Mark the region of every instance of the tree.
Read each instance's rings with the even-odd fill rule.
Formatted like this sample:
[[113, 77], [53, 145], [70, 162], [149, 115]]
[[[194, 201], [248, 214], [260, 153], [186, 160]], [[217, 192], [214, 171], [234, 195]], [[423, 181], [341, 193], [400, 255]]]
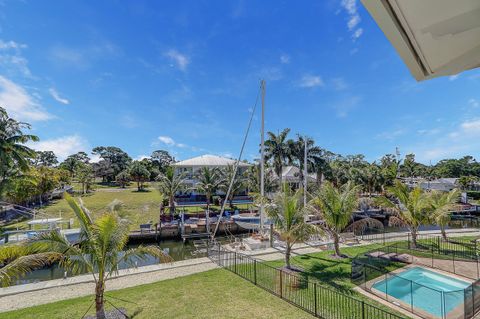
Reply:
[[303, 206], [303, 190], [297, 190], [294, 194], [286, 184], [282, 185], [283, 191], [276, 193], [271, 204], [266, 205], [266, 210], [267, 214], [273, 221], [275, 230], [281, 240], [285, 242], [285, 265], [287, 269], [291, 269], [290, 258], [293, 245], [306, 239], [316, 231], [313, 225], [306, 223], [305, 219], [306, 211]]
[[223, 183], [219, 186], [227, 193], [229, 187], [232, 180], [233, 179], [232, 187], [229, 196], [230, 197], [225, 199], [228, 200], [230, 206], [233, 210], [233, 200], [235, 195], [241, 191], [245, 189], [245, 177], [243, 176], [237, 171], [237, 174], [234, 174], [235, 170], [233, 165], [229, 165], [224, 168], [221, 172]]
[[59, 175], [57, 169], [45, 166], [41, 166], [33, 170], [33, 173], [36, 178], [37, 182], [37, 193], [39, 197], [40, 201], [40, 205], [42, 206], [47, 194], [52, 191], [60, 185]]
[[105, 175], [105, 181], [109, 182], [114, 180], [115, 176], [119, 174], [122, 171], [128, 168], [132, 160], [129, 155], [118, 147], [108, 146], [109, 147], [99, 146], [101, 147], [96, 147], [92, 150], [92, 154], [100, 156], [104, 160], [109, 162], [111, 166], [112, 170], [108, 175]]
[[160, 173], [160, 171], [157, 166], [152, 160], [148, 158], [145, 158], [140, 161], [149, 172], [149, 176], [148, 179], [151, 180], [155, 180], [155, 179]]
[[310, 138], [306, 138], [300, 135], [297, 135], [297, 141], [289, 141], [289, 152], [291, 160], [299, 167], [299, 177], [300, 181], [304, 181], [304, 173], [305, 151], [305, 140], [307, 145], [307, 170], [311, 170], [315, 168], [316, 164], [321, 162], [322, 158], [322, 151], [320, 147], [313, 145], [315, 144], [314, 140]]
[[160, 193], [168, 199], [169, 203], [170, 214], [173, 220], [173, 218], [175, 211], [175, 194], [184, 188], [185, 178], [185, 174], [175, 174], [175, 171], [173, 167], [168, 167], [165, 172], [160, 174], [157, 178], [159, 182], [158, 187]]
[[76, 173], [77, 178], [79, 183], [81, 183], [82, 187], [82, 193], [85, 194], [88, 192], [94, 179], [93, 169], [91, 165], [82, 163], [77, 166]]
[[30, 129], [29, 123], [19, 122], [14, 119], [9, 117], [5, 109], [0, 106], [0, 198], [9, 184], [15, 176], [17, 176], [22, 172], [26, 172], [29, 168], [29, 160], [35, 156], [35, 152], [24, 144], [32, 140], [34, 142], [39, 140], [37, 136], [23, 133], [25, 129]]
[[408, 227], [411, 234], [413, 247], [417, 247], [418, 227], [429, 220], [430, 200], [428, 194], [424, 192], [421, 188], [417, 187], [410, 191], [407, 185], [404, 184], [397, 180], [394, 186], [386, 188], [389, 197], [385, 196], [378, 197], [375, 201], [377, 205], [387, 208], [392, 208], [397, 215], [390, 218], [391, 224], [400, 224]]
[[169, 262], [173, 260], [157, 246], [141, 246], [125, 250], [129, 233], [129, 226], [125, 219], [120, 219], [115, 212], [107, 212], [94, 221], [89, 210], [66, 194], [65, 198], [80, 223], [80, 230], [79, 243], [71, 244], [64, 235], [56, 231], [39, 234], [28, 246], [11, 249], [10, 254], [15, 259], [0, 270], [0, 283], [7, 285], [27, 272], [58, 261], [60, 266], [75, 273], [87, 272], [92, 274], [95, 285], [95, 300], [96, 318], [101, 319], [106, 318], [104, 306], [105, 301], [104, 294], [106, 283], [111, 276], [118, 273], [119, 264], [125, 263], [130, 266], [134, 265], [135, 260], [146, 260], [150, 255], [158, 258], [160, 262]]
[[470, 189], [471, 189], [474, 184], [478, 179], [478, 177], [472, 176], [461, 176], [458, 180], [458, 184], [461, 185], [462, 190], [466, 191]]
[[37, 195], [37, 181], [35, 176], [28, 173], [24, 173], [12, 180], [8, 188], [5, 193], [8, 200], [13, 203], [25, 206], [28, 206], [29, 202], [33, 198]]
[[212, 196], [218, 189], [223, 183], [223, 180], [218, 168], [202, 167], [197, 177], [198, 181], [197, 186], [196, 184], [196, 189], [206, 195], [207, 205], [207, 211], [209, 211]]
[[116, 176], [116, 182], [123, 188], [125, 188], [128, 184], [130, 181], [130, 174], [128, 170], [125, 170], [121, 172]]
[[454, 208], [459, 199], [460, 195], [460, 191], [458, 189], [454, 189], [449, 192], [433, 191], [430, 195], [430, 202], [433, 219], [436, 224], [440, 226], [443, 239], [447, 240], [447, 236], [445, 231], [445, 227], [447, 226], [451, 219], [451, 212]]
[[70, 172], [72, 179], [75, 175], [75, 173], [78, 167], [82, 164], [88, 164], [90, 160], [89, 156], [84, 152], [78, 152], [78, 153], [71, 155], [70, 155], [60, 164], [60, 168], [62, 168]]
[[140, 191], [144, 189], [143, 183], [149, 180], [150, 174], [150, 173], [147, 169], [142, 163], [138, 161], [134, 161], [128, 170], [133, 181], [137, 182], [137, 190]]
[[266, 160], [272, 160], [273, 164], [274, 170], [279, 179], [279, 185], [282, 185], [282, 171], [284, 163], [291, 158], [289, 146], [291, 142], [287, 141], [287, 137], [290, 130], [288, 127], [281, 132], [277, 135], [271, 132], [267, 132], [268, 138], [264, 143], [265, 147], [265, 156]]
[[43, 166], [52, 167], [59, 163], [58, 162], [57, 158], [54, 152], [52, 151], [37, 151], [36, 154], [35, 158], [31, 161], [34, 166]]
[[[246, 182], [248, 189], [249, 193], [253, 193], [260, 194], [261, 184], [260, 186], [261, 176], [260, 166], [257, 162], [257, 164], [253, 165], [247, 169], [246, 174]], [[266, 169], [264, 179], [264, 190], [266, 194], [274, 192], [278, 186], [275, 181], [273, 172], [269, 169]]]
[[[342, 186], [336, 187], [330, 182], [325, 182], [322, 186], [309, 202], [308, 209], [313, 213], [320, 217], [323, 222], [318, 225], [325, 232], [330, 235], [334, 242], [334, 255], [337, 257], [345, 257], [341, 253], [339, 244], [340, 240], [339, 234], [344, 230], [352, 219], [353, 212], [358, 207], [358, 196], [359, 186], [354, 186], [353, 182], [348, 182]], [[367, 223], [374, 223], [375, 221], [368, 219], [355, 222], [358, 224], [352, 224], [351, 228]]]
[[175, 161], [174, 157], [171, 156], [168, 151], [162, 150], [157, 150], [151, 153], [151, 160], [154, 165], [156, 166], [160, 173], [165, 173], [166, 171]]

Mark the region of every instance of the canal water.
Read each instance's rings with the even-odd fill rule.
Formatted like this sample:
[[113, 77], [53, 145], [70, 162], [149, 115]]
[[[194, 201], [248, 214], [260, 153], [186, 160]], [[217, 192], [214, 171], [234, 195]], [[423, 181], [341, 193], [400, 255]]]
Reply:
[[[170, 240], [166, 240], [152, 245], [157, 245], [168, 254], [176, 261], [185, 260], [195, 258], [206, 257], [206, 249], [197, 249], [191, 241], [184, 243], [182, 241]], [[54, 266], [33, 271], [16, 282], [15, 285], [30, 283], [63, 278], [66, 271], [57, 265], [52, 265]], [[136, 267], [144, 266], [158, 263], [158, 259], [150, 256], [145, 260], [137, 260]], [[118, 269], [123, 269], [128, 268], [128, 264], [121, 264]], [[126, 248], [131, 248], [139, 245], [130, 245]], [[67, 273], [67, 278], [74, 275], [70, 273]]]

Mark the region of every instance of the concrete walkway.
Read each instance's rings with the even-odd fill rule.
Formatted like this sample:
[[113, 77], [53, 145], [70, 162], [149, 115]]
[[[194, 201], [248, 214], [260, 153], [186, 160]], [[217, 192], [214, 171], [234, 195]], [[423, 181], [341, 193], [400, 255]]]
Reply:
[[[91, 275], [87, 274], [63, 279], [58, 279], [22, 285], [0, 288], [0, 312], [2, 312], [34, 306], [83, 296], [92, 295], [94, 291], [94, 283]], [[206, 271], [217, 268], [218, 266], [205, 257], [188, 260], [180, 261], [168, 264], [160, 264], [141, 267], [136, 269], [120, 270], [118, 275], [107, 282], [107, 291], [116, 290], [189, 275]], [[254, 251], [242, 251], [242, 253], [250, 255], [260, 260], [268, 261], [281, 259], [284, 257], [282, 248], [278, 247]], [[292, 254], [297, 255], [307, 254], [322, 251], [321, 249], [303, 244], [299, 244], [294, 246]], [[456, 229], [448, 232], [451, 237], [480, 235], [480, 230], [476, 229]], [[439, 234], [439, 231], [422, 231], [421, 234]], [[363, 241], [358, 245], [367, 245], [373, 242]]]

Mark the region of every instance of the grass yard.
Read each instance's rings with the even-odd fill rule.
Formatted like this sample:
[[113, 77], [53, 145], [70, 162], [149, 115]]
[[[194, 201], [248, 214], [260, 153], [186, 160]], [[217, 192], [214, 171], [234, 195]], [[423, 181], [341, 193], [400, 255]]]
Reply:
[[[263, 318], [305, 319], [314, 317], [228, 271], [220, 269], [160, 282], [125, 289], [107, 293], [108, 299], [117, 307], [125, 307], [131, 314], [139, 312], [134, 318]], [[0, 319], [28, 319], [81, 318], [93, 301], [93, 296], [67, 300], [5, 313], [0, 313]], [[88, 312], [94, 314], [93, 309]], [[113, 308], [107, 304], [108, 309]]]

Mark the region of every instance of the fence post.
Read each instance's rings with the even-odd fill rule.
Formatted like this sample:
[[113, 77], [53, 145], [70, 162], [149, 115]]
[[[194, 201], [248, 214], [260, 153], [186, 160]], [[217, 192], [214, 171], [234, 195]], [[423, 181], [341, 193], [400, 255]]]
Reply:
[[432, 268], [434, 268], [434, 247], [432, 244], [431, 253], [431, 258]]
[[282, 275], [283, 271], [281, 270], [279, 270], [280, 274], [280, 298], [284, 299], [283, 298], [283, 288]]
[[237, 253], [235, 250], [234, 255], [234, 271], [236, 275], [237, 273]]
[[254, 261], [254, 284], [257, 285], [257, 262], [255, 258]]
[[318, 317], [317, 302], [317, 285], [314, 281], [314, 300], [315, 312], [315, 316]]
[[453, 257], [452, 256], [453, 265], [453, 273], [456, 274], [455, 267], [455, 253], [454, 251], [452, 255]]
[[366, 315], [365, 314], [365, 303], [366, 302], [362, 301], [362, 318], [365, 319]]
[[407, 233], [408, 248], [408, 249], [412, 248], [410, 246], [410, 233]]

